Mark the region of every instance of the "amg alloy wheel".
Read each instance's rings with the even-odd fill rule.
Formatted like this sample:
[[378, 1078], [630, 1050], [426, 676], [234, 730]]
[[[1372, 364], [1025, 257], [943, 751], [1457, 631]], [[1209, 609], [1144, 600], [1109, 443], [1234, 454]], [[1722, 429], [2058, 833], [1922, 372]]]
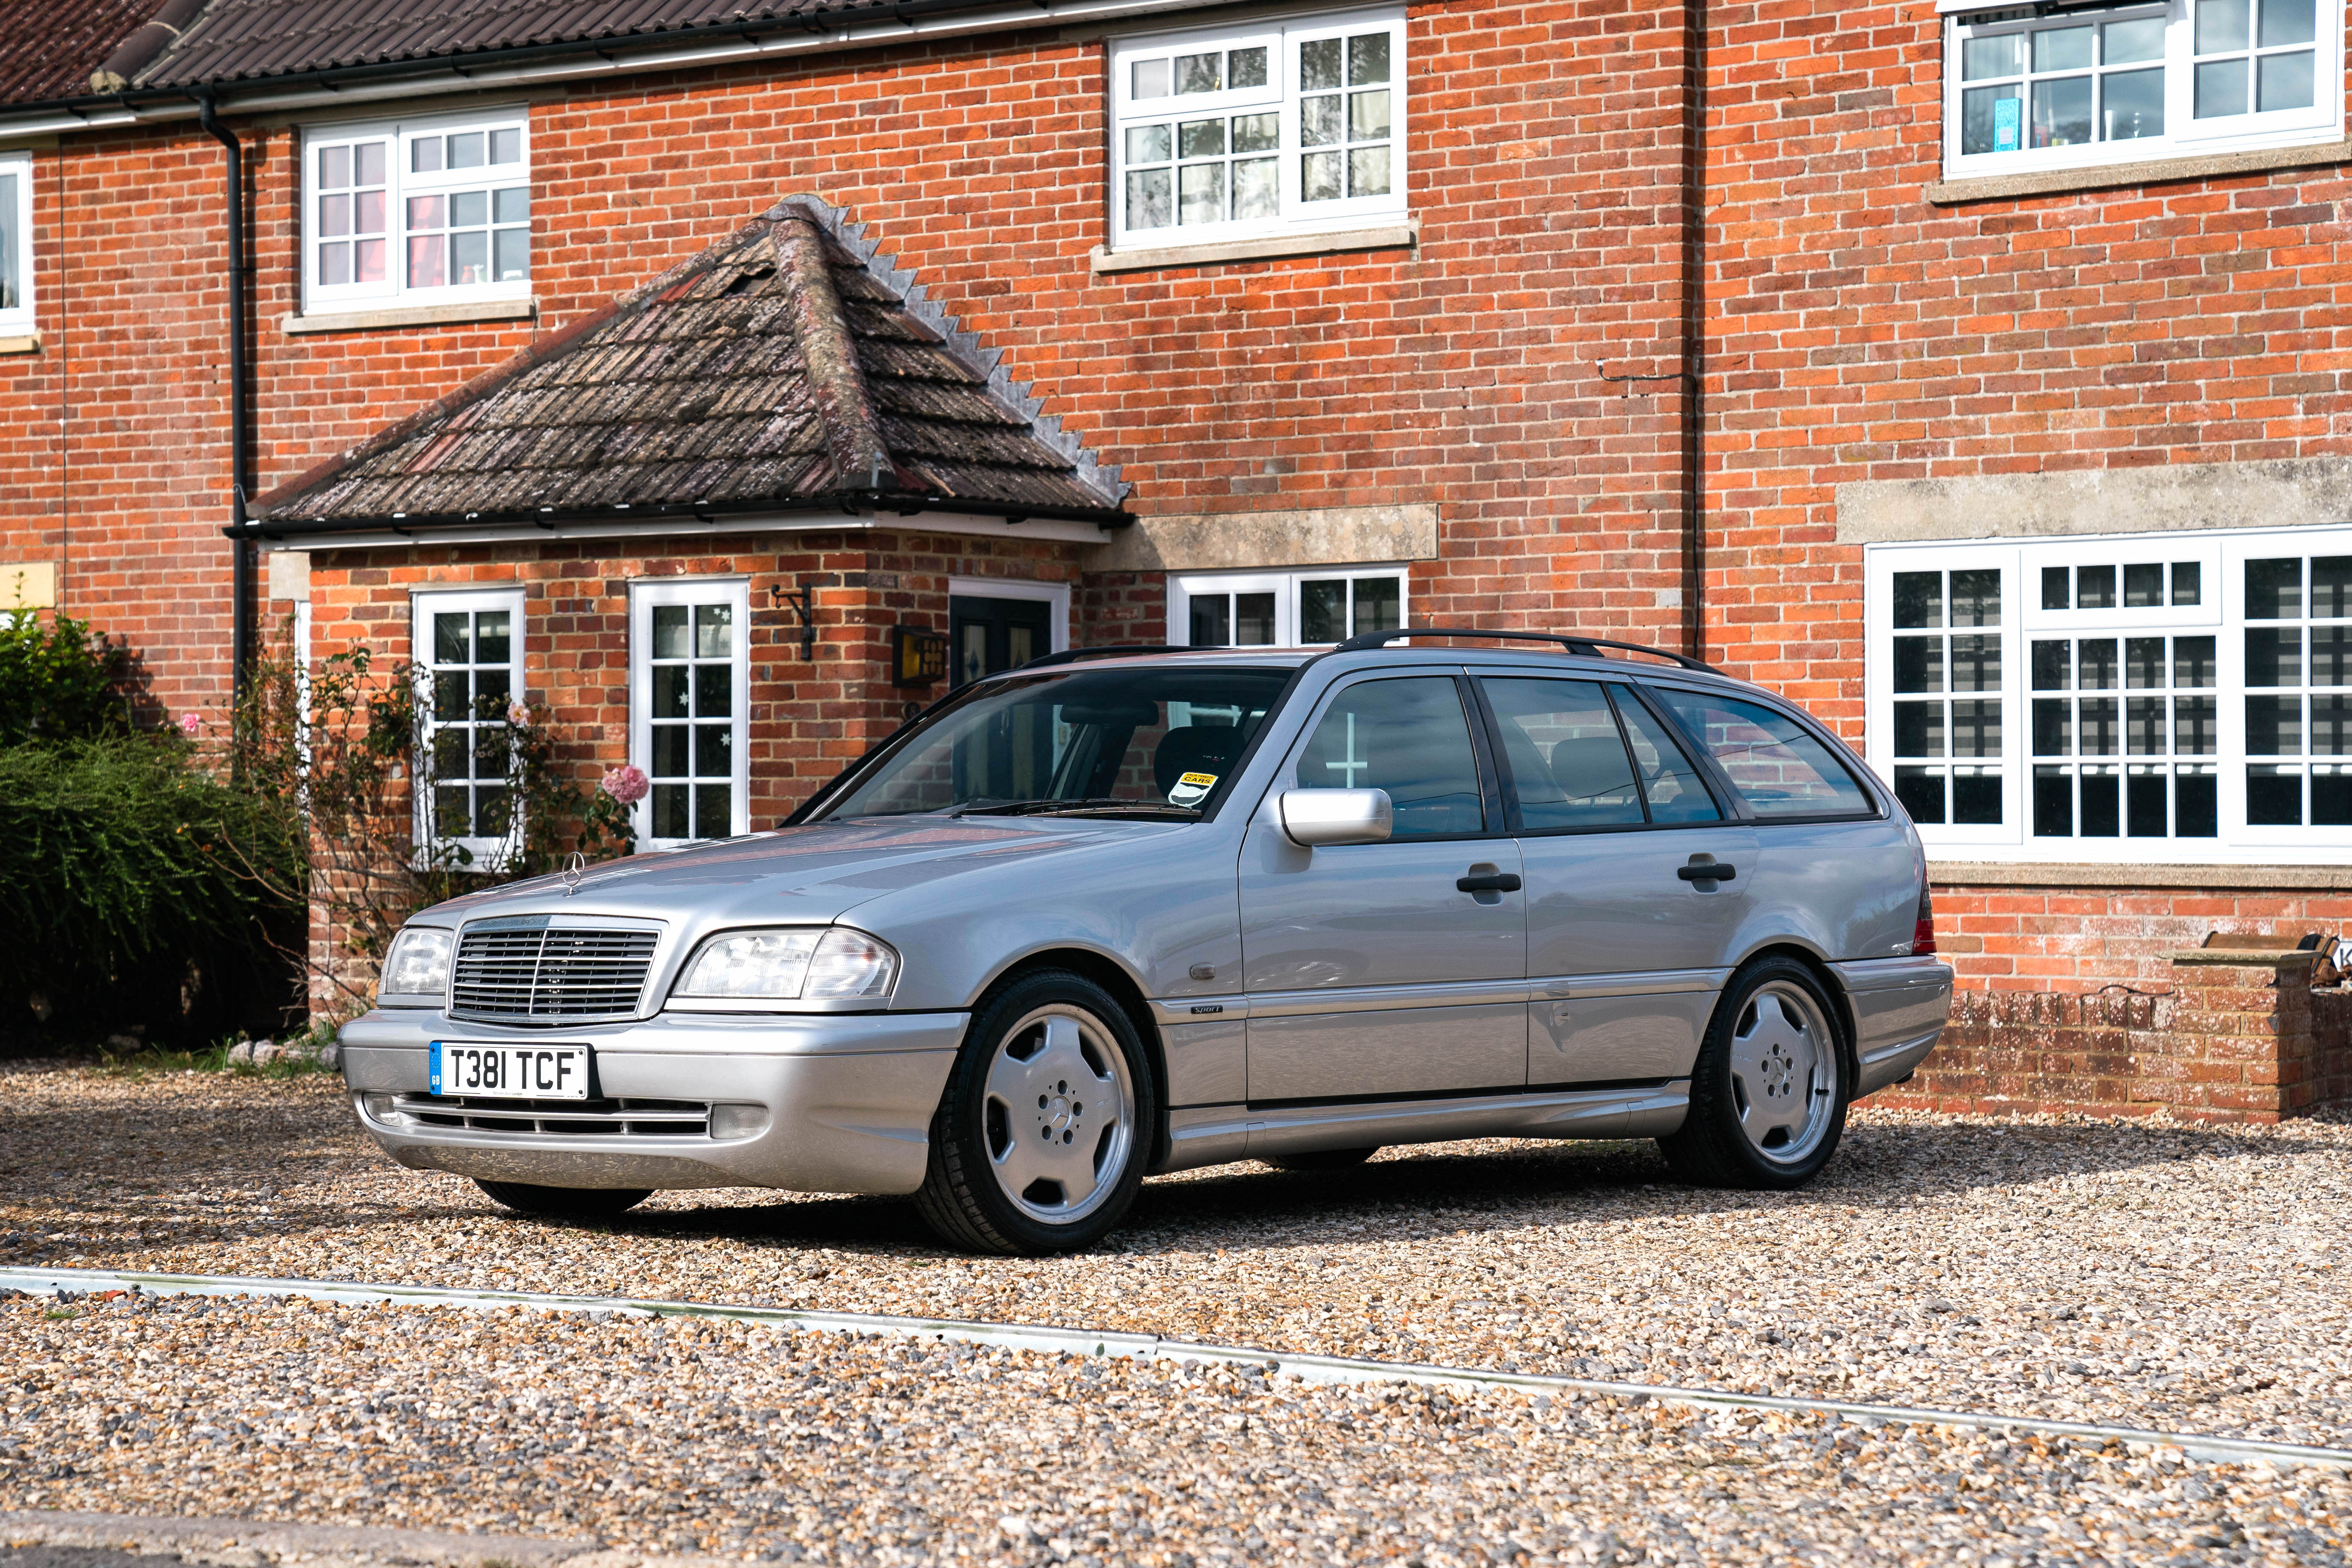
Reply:
[[1827, 1163], [1841, 1138], [1851, 1089], [1830, 1000], [1811, 971], [1793, 960], [1776, 957], [1759, 961], [1738, 971], [1724, 992], [1694, 1068], [1689, 1112], [1682, 1129], [1659, 1142], [1672, 1167], [1685, 1179], [1706, 1185], [1784, 1190], [1804, 1184]]

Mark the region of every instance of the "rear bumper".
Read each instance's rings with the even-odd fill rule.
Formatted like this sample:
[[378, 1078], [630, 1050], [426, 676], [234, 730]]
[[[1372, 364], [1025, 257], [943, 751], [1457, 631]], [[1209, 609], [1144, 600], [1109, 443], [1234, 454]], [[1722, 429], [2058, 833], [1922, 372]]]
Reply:
[[[905, 1194], [918, 1189], [927, 1170], [929, 1130], [969, 1019], [965, 1014], [664, 1016], [627, 1025], [575, 1030], [516, 1030], [458, 1021], [425, 1010], [377, 1010], [343, 1027], [341, 1068], [362, 1127], [400, 1164], [487, 1179], [556, 1186], [678, 1189], [749, 1185], [815, 1192]], [[641, 1133], [615, 1123], [613, 1131], [547, 1132], [443, 1125], [416, 1112], [427, 1090], [427, 1046], [434, 1040], [588, 1045], [593, 1050], [598, 1092], [611, 1100], [656, 1100], [731, 1107], [724, 1138], [705, 1128], [692, 1133]]]
[[1853, 1016], [1859, 1068], [1856, 1099], [1906, 1078], [1931, 1051], [1948, 1019], [1954, 973], [1950, 966], [1932, 957], [1899, 957], [1831, 964], [1845, 991]]

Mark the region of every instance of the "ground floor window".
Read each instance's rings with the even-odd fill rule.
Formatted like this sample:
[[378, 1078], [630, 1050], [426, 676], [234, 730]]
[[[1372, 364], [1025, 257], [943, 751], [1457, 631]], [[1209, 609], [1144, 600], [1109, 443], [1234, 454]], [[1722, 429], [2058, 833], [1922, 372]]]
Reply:
[[420, 689], [419, 843], [430, 845], [443, 857], [486, 868], [501, 861], [513, 837], [509, 707], [523, 697], [523, 594], [518, 589], [420, 593], [413, 596], [414, 639]]
[[1408, 573], [1402, 564], [1308, 569], [1300, 572], [1201, 574], [1173, 576], [1170, 583], [1170, 642], [1192, 647], [1290, 647], [1330, 645], [1367, 632], [1391, 630], [1405, 625]]
[[742, 580], [692, 580], [635, 584], [631, 600], [631, 753], [651, 782], [649, 795], [637, 807], [639, 842], [656, 848], [748, 832], [748, 584]]
[[1867, 750], [1933, 847], [2083, 859], [2258, 859], [2288, 851], [2303, 858], [2352, 859], [2352, 527], [2080, 537], [2052, 542], [1873, 546], [1867, 572]]

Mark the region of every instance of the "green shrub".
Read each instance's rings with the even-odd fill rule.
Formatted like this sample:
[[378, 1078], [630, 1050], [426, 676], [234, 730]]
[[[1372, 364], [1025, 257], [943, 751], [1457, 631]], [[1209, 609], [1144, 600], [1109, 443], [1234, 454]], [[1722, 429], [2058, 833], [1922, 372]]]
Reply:
[[240, 788], [198, 767], [179, 737], [128, 734], [89, 741], [0, 746], [0, 1032], [64, 1041], [138, 1022], [157, 1035], [200, 1040], [243, 1027], [276, 1028], [289, 999], [291, 955], [303, 939], [303, 911], [275, 890], [299, 885], [299, 818], [285, 796]]
[[61, 741], [128, 731], [132, 727], [130, 694], [133, 662], [129, 651], [95, 634], [89, 623], [60, 615], [47, 622], [34, 610], [0, 611], [0, 746], [12, 746], [34, 740]]

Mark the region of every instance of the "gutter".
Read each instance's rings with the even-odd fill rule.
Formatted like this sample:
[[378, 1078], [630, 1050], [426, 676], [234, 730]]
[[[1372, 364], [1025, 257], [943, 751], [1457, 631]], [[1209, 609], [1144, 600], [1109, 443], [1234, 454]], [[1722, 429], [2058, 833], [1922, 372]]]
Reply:
[[210, 98], [197, 100], [197, 113], [203, 129], [226, 149], [227, 247], [227, 285], [229, 296], [229, 377], [231, 512], [232, 584], [231, 658], [234, 697], [241, 703], [249, 683], [255, 620], [254, 554], [246, 510], [252, 478], [248, 466], [250, 377], [247, 351], [248, 308], [245, 248], [246, 216], [242, 150], [236, 133], [219, 123]]
[[893, 7], [874, 7], [872, 18], [828, 29], [817, 23], [777, 24], [772, 33], [748, 36], [741, 22], [655, 35], [630, 48], [626, 40], [605, 37], [485, 51], [444, 61], [402, 60], [230, 82], [145, 89], [22, 107], [16, 116], [0, 114], [0, 137], [59, 133], [199, 119], [190, 95], [208, 96], [226, 112], [247, 114], [332, 108], [436, 93], [488, 92], [539, 84], [619, 77], [638, 72], [698, 68], [1206, 9], [1216, 0], [1037, 0], [1034, 4], [988, 5], [982, 0], [905, 0]]
[[606, 508], [602, 512], [479, 513], [310, 520], [263, 518], [221, 530], [232, 539], [289, 540], [366, 533], [426, 538], [444, 531], [508, 527], [551, 529], [575, 524], [675, 522], [682, 531], [734, 519], [896, 512], [907, 518], [933, 513], [1003, 519], [1009, 526], [1030, 521], [1090, 523], [1108, 530], [1131, 525], [1135, 515], [1119, 510], [1044, 506], [1021, 507], [1006, 502], [851, 489], [794, 502], [772, 500], [718, 506], [663, 503]]

